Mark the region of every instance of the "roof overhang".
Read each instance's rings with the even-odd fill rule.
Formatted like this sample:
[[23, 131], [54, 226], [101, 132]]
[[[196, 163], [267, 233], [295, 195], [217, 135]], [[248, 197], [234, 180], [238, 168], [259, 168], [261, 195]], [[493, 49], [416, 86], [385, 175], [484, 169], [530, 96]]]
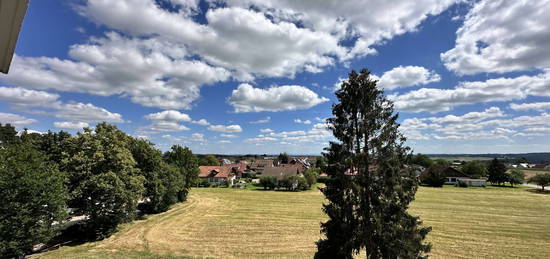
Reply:
[[16, 44], [23, 20], [28, 6], [29, 0], [0, 0], [0, 72], [8, 74], [11, 61], [15, 50]]

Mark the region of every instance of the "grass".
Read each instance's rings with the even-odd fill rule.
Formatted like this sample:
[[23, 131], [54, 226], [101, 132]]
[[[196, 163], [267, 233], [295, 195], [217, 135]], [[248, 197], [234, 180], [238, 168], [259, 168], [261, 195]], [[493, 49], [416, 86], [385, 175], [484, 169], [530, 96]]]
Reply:
[[[226, 188], [200, 188], [192, 190], [188, 202], [177, 205], [168, 212], [156, 215], [123, 226], [119, 232], [103, 241], [71, 247], [66, 246], [54, 251], [37, 255], [38, 258], [242, 258], [311, 258], [316, 249], [315, 241], [319, 239], [319, 222], [326, 219], [320, 208], [324, 198], [318, 191], [296, 192], [241, 190]], [[481, 188], [463, 188], [451, 187], [437, 188], [421, 187], [411, 208], [411, 213], [420, 216], [425, 225], [434, 227], [427, 240], [433, 243], [432, 258], [547, 258], [550, 254], [550, 216], [550, 196], [531, 192], [526, 188], [493, 187]]]
[[434, 160], [437, 159], [441, 159], [446, 160], [452, 162], [456, 160], [459, 161], [465, 161], [467, 162], [472, 161], [476, 161], [491, 160], [494, 158], [488, 157], [478, 157], [460, 156], [447, 156], [439, 157], [435, 156], [433, 157], [429, 157]]

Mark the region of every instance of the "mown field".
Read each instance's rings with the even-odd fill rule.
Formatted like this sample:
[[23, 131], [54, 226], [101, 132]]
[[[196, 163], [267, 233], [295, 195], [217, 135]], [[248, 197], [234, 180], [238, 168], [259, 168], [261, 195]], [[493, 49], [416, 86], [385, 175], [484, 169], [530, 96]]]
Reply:
[[[54, 251], [37, 255], [36, 258], [311, 258], [316, 250], [315, 241], [319, 239], [319, 222], [326, 219], [320, 209], [324, 198], [317, 190], [302, 192], [287, 192], [231, 189], [223, 188], [199, 188], [192, 191], [188, 202], [176, 206], [168, 212], [152, 216], [123, 226], [119, 232], [106, 240], [71, 247], [66, 246]], [[525, 188], [461, 188], [455, 187], [435, 188], [421, 187], [411, 209], [412, 213], [421, 217], [426, 225], [434, 227], [428, 238], [434, 247], [430, 257], [438, 258], [550, 258], [550, 195], [531, 192]]]

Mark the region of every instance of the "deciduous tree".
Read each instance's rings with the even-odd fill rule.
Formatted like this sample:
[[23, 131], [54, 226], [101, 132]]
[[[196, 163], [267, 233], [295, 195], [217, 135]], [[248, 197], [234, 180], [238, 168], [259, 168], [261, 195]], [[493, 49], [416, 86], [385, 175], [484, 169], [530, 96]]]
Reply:
[[500, 161], [496, 158], [494, 158], [489, 165], [487, 169], [488, 173], [488, 181], [489, 181], [493, 184], [498, 184], [499, 186], [507, 181], [506, 168], [506, 166]]
[[545, 187], [550, 185], [550, 174], [536, 174], [536, 175], [532, 177], [529, 179], [529, 183], [534, 183], [540, 186], [541, 186], [543, 191], [545, 190]]
[[164, 154], [165, 160], [168, 164], [175, 166], [179, 171], [182, 181], [180, 189], [178, 192], [178, 201], [185, 201], [187, 197], [190, 188], [195, 185], [199, 174], [198, 161], [197, 157], [194, 155], [190, 149], [186, 147], [182, 147], [178, 145], [171, 146], [171, 151], [169, 151]]

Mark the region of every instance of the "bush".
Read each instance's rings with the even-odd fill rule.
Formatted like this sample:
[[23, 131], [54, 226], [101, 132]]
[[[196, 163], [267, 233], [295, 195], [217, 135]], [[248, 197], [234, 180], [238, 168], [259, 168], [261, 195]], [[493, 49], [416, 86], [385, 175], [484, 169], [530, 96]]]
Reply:
[[463, 181], [458, 181], [457, 186], [460, 187], [469, 187], [468, 183]]
[[446, 178], [444, 174], [444, 170], [448, 167], [444, 164], [438, 163], [434, 163], [423, 173], [421, 174], [420, 179], [423, 184], [426, 184], [433, 187], [442, 187], [445, 182]]
[[317, 183], [317, 181], [319, 173], [319, 169], [315, 168], [310, 168], [312, 169], [308, 169], [303, 173], [307, 185], [307, 189], [310, 189], [313, 185]]
[[276, 177], [272, 176], [261, 176], [259, 177], [260, 181], [260, 185], [264, 187], [264, 189], [274, 189], [278, 184]]
[[210, 187], [210, 182], [209, 184], [208, 179], [204, 178], [200, 179], [198, 182], [198, 186], [201, 187]]
[[330, 179], [330, 177], [326, 176], [320, 176], [317, 178], [317, 182], [320, 183], [325, 183], [329, 181]]

